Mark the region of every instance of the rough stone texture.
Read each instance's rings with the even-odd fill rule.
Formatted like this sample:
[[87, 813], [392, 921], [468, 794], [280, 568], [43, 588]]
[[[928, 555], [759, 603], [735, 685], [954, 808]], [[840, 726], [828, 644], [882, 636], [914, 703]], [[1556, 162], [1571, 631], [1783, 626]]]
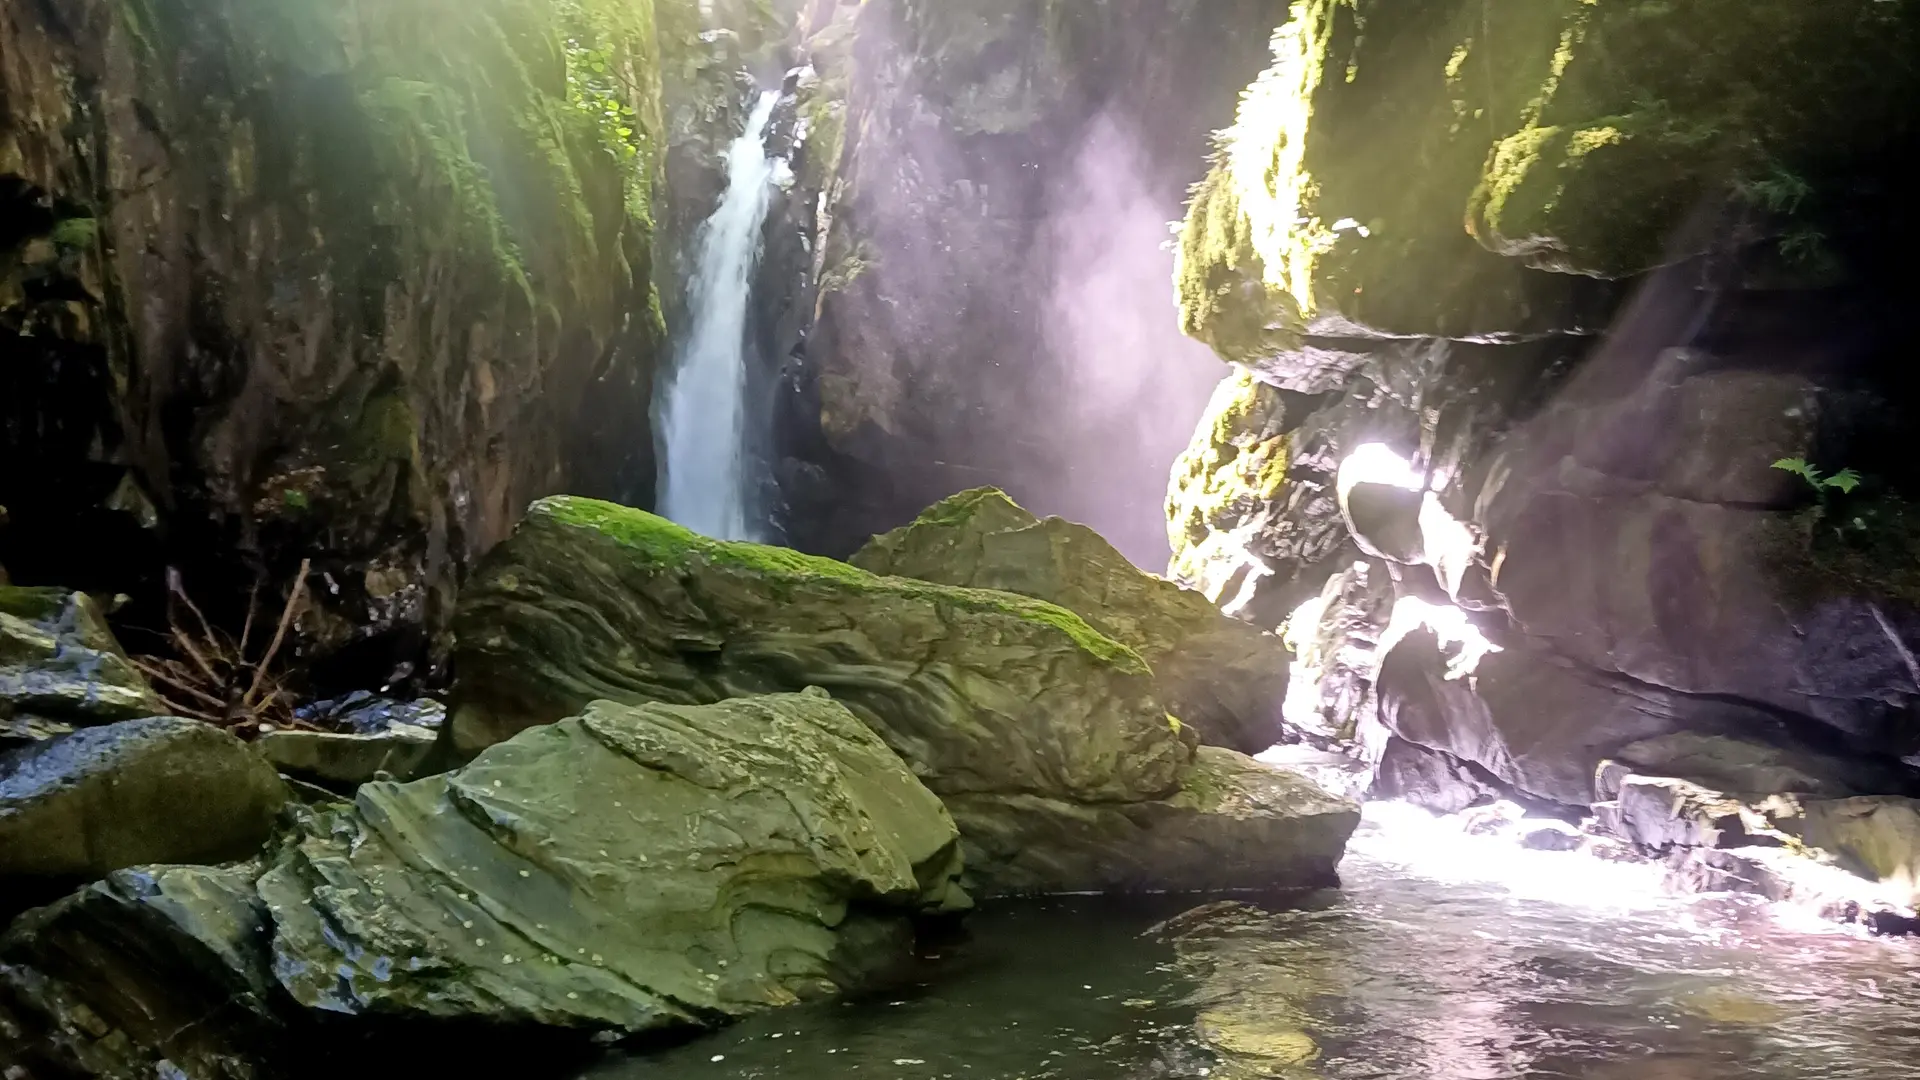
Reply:
[[95, 602], [83, 594], [54, 589], [32, 589], [0, 585], [0, 724], [20, 717], [19, 730], [24, 734], [30, 720], [85, 724], [131, 719], [161, 712], [160, 702], [121, 648]]
[[0, 252], [0, 497], [13, 519], [0, 551], [17, 581], [58, 581], [159, 606], [164, 566], [178, 565], [210, 614], [234, 622], [257, 573], [281, 582], [310, 551], [326, 581], [301, 629], [310, 649], [341, 653], [342, 678], [382, 682], [403, 662], [417, 670], [451, 611], [450, 590], [472, 559], [502, 537], [530, 498], [562, 488], [646, 499], [653, 480], [652, 444], [643, 431], [662, 327], [655, 302], [652, 211], [662, 129], [654, 4], [509, 0], [292, 0], [81, 0], [61, 4], [9, 3], [0, 14], [0, 213], [9, 223]]
[[183, 1077], [189, 1080], [254, 1080], [273, 1075], [266, 1067], [279, 1049], [280, 1025], [274, 1009], [279, 991], [269, 964], [270, 926], [252, 883], [256, 870], [160, 867], [119, 871], [57, 903], [22, 917], [0, 939], [0, 1068], [20, 1068], [30, 1077]]
[[1398, 799], [1440, 814], [1451, 814], [1500, 798], [1505, 791], [1496, 778], [1444, 751], [1393, 736], [1388, 739], [1381, 758], [1375, 768], [1369, 798]]
[[[1405, 541], [1373, 544], [1394, 561], [1395, 601], [1465, 609], [1497, 648], [1471, 674], [1446, 675], [1460, 654], [1424, 632], [1400, 642], [1377, 679], [1383, 716], [1399, 736], [1475, 766], [1524, 797], [1588, 803], [1593, 766], [1628, 744], [1680, 733], [1736, 738], [1805, 767], [1760, 777], [1747, 749], [1720, 765], [1767, 784], [1837, 779], [1822, 760], [1856, 767], [1848, 782], [1889, 794], [1911, 790], [1916, 692], [1913, 470], [1900, 431], [1912, 425], [1904, 356], [1905, 257], [1920, 219], [1881, 179], [1920, 133], [1902, 114], [1916, 87], [1916, 8], [1870, 2], [1660, 6], [1441, 2], [1417, 6], [1301, 0], [1188, 212], [1177, 271], [1184, 329], [1242, 368], [1223, 387], [1170, 493], [1176, 576], [1269, 626], [1352, 561], [1349, 531], [1334, 498], [1340, 462], [1376, 441], [1402, 458], [1471, 550], [1446, 564], [1401, 513]], [[1772, 463], [1786, 457], [1866, 473], [1869, 491], [1819, 495]]]
[[280, 772], [300, 779], [330, 786], [350, 788], [378, 779], [410, 780], [418, 776], [436, 746], [438, 735], [435, 730], [395, 724], [382, 733], [366, 734], [283, 730], [265, 734], [256, 741], [257, 751]]
[[1297, 607], [1286, 624], [1284, 638], [1295, 655], [1283, 713], [1289, 728], [1317, 747], [1345, 750], [1362, 760], [1377, 760], [1384, 747], [1377, 744], [1379, 707], [1375, 686], [1380, 659], [1379, 647], [1390, 618], [1395, 593], [1388, 569], [1378, 563], [1358, 561], [1329, 579], [1320, 596]]
[[1676, 777], [1715, 789], [1746, 796], [1787, 793], [1840, 798], [1865, 791], [1896, 791], [1912, 782], [1902, 771], [1870, 762], [1824, 754], [1801, 746], [1782, 746], [1699, 732], [1681, 732], [1624, 746], [1614, 755], [1621, 765], [1640, 775]]
[[1152, 694], [1150, 677], [1139, 657], [1060, 608], [1020, 596], [873, 576], [845, 564], [774, 548], [709, 541], [645, 512], [584, 500], [557, 497], [537, 503], [512, 539], [492, 553], [463, 601], [452, 729], [457, 747], [477, 749], [526, 727], [558, 719], [597, 699], [699, 703], [818, 685], [835, 694], [886, 739], [938, 793], [1017, 791], [1118, 802], [1169, 794], [1190, 754]]
[[1040, 520], [996, 489], [986, 488], [958, 494], [927, 509], [912, 524], [875, 538], [850, 559], [853, 565], [877, 574], [902, 576], [951, 585], [1014, 592], [1059, 605], [1083, 617], [1094, 629], [1135, 650], [1153, 671], [1156, 696], [1183, 725], [1193, 728], [1201, 742], [1255, 754], [1281, 741], [1288, 660], [1279, 639], [1224, 614], [1202, 595], [1136, 568], [1093, 530], [1056, 517]]
[[906, 954], [911, 914], [964, 909], [957, 833], [941, 804], [858, 719], [819, 690], [700, 706], [595, 704], [580, 717], [525, 732], [447, 777], [363, 787], [351, 809], [322, 812], [258, 885], [274, 921], [275, 972], [300, 1004], [333, 1013], [459, 1019], [623, 1032], [702, 1026], [848, 987]]
[[200, 722], [168, 717], [154, 717], [82, 730], [0, 757], [0, 879], [88, 879], [147, 862], [212, 863], [246, 858], [256, 853], [269, 836], [288, 793], [270, 765], [236, 738]]
[[[1134, 652], [1098, 633], [1070, 611], [1023, 596], [871, 575], [846, 564], [772, 548], [707, 541], [645, 513], [583, 500], [553, 499], [537, 504], [517, 534], [491, 557], [463, 601], [452, 741], [471, 747], [567, 714], [594, 699], [696, 703], [811, 686], [826, 688], [885, 739], [937, 794], [959, 808], [969, 837], [1003, 834], [1084, 844], [1089, 820], [1131, 829], [1128, 814], [1167, 817], [1162, 805], [1192, 795], [1193, 737], [1155, 700], [1150, 672]], [[997, 860], [969, 866], [970, 880], [986, 892], [1091, 889], [1120, 878], [1140, 887], [1187, 888], [1180, 878], [1148, 881], [1146, 870], [1185, 871], [1176, 858], [1151, 865], [1110, 844], [1096, 850], [1027, 851], [1015, 876], [1002, 881]], [[1247, 876], [1278, 882], [1290, 873], [1292, 855], [1275, 846], [1272, 863], [1259, 850], [1243, 850]], [[1048, 867], [1074, 876], [1047, 880]]]
[[1310, 887], [1337, 884], [1335, 869], [1359, 820], [1358, 803], [1332, 795], [1300, 776], [1219, 747], [1202, 746], [1180, 792], [1169, 799], [1135, 803], [1076, 805], [1032, 795], [990, 796], [961, 794], [946, 800], [963, 833], [968, 867], [998, 894], [1054, 891], [1062, 881], [1104, 891], [1205, 891]]
[[796, 546], [841, 556], [950, 493], [992, 482], [1031, 507], [1089, 523], [1144, 566], [1164, 554], [1145, 515], [1161, 500], [1164, 473], [1211, 381], [1196, 351], [1162, 317], [1168, 264], [1156, 251], [1186, 187], [1202, 172], [1210, 133], [1231, 118], [1234, 96], [1263, 63], [1265, 41], [1286, 13], [1279, 0], [1115, 0], [984, 0], [962, 4], [909, 0], [837, 4], [824, 0], [813, 11], [814, 59], [830, 89], [817, 106], [825, 132], [818, 171], [801, 170], [814, 217], [817, 307], [782, 428], [783, 479]]
[[1807, 843], [1835, 854], [1846, 869], [1898, 891], [1900, 903], [1920, 908], [1920, 801], [1885, 796], [1830, 800], [1806, 800], [1800, 837]]
[[[1591, 278], [1632, 274], [1696, 251], [1711, 235], [1682, 235], [1691, 214], [1740, 194], [1759, 204], [1796, 200], [1775, 188], [1878, 152], [1915, 85], [1914, 14], [1902, 5], [1850, 0], [1813, 7], [1786, 0], [1602, 7], [1521, 0], [1454, 0], [1411, 7], [1378, 0], [1299, 0], [1275, 41], [1275, 63], [1246, 94], [1223, 155], [1189, 209], [1179, 272], [1184, 328], [1233, 361], [1290, 365], [1304, 334], [1337, 335], [1356, 329], [1457, 339], [1588, 327], [1606, 314], [1580, 305]], [[1785, 40], [1795, 42], [1793, 64], [1770, 64]]]
[[1648, 849], [1662, 851], [1674, 848], [1735, 848], [1748, 846], [1765, 837], [1765, 823], [1738, 799], [1682, 780], [1630, 776], [1622, 783], [1617, 802], [1617, 814], [1607, 816], [1617, 836]]

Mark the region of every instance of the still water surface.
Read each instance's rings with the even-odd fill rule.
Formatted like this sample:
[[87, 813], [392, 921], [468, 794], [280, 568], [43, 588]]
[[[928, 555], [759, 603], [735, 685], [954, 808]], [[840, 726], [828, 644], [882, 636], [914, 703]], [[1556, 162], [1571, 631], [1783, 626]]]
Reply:
[[603, 1062], [589, 1080], [1199, 1080], [1473, 1080], [1527, 1077], [1602, 1080], [1920, 1080], [1920, 944], [1863, 938], [1796, 921], [1779, 910], [1724, 898], [1664, 898], [1650, 869], [1602, 863], [1580, 854], [1520, 852], [1501, 841], [1465, 836], [1414, 811], [1374, 806], [1343, 867], [1344, 889], [1303, 898], [1247, 900], [1197, 907], [1194, 898], [1069, 898], [989, 907], [971, 920], [968, 940], [932, 949], [916, 982], [877, 999], [787, 1010], [671, 1050]]

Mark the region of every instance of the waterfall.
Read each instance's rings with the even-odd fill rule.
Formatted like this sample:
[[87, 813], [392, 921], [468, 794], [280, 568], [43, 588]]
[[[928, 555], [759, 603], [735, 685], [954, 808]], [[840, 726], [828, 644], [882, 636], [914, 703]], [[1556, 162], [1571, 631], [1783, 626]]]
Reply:
[[696, 531], [719, 539], [750, 539], [744, 466], [747, 319], [752, 276], [761, 252], [762, 230], [770, 208], [777, 162], [767, 154], [763, 140], [779, 95], [762, 93], [740, 138], [732, 145], [728, 157], [728, 186], [718, 207], [698, 233], [696, 267], [689, 294], [690, 329], [681, 346], [661, 410], [662, 454], [660, 510], [665, 517]]

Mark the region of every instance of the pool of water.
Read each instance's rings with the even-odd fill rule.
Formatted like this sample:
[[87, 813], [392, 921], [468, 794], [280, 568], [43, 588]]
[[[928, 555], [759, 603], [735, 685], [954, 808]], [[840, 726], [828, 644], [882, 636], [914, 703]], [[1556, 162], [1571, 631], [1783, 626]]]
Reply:
[[1239, 1080], [1474, 1080], [1519, 1077], [1613, 1080], [1903, 1080], [1920, 1077], [1920, 946], [1911, 939], [1872, 939], [1793, 918], [1792, 912], [1735, 899], [1665, 897], [1652, 870], [1569, 853], [1525, 852], [1394, 807], [1372, 807], [1342, 871], [1344, 888], [1300, 898], [1067, 898], [990, 906], [971, 919], [965, 939], [929, 945], [915, 979], [879, 997], [782, 1011], [676, 1048], [610, 1058], [589, 1071], [590, 1080], [860, 1080]]

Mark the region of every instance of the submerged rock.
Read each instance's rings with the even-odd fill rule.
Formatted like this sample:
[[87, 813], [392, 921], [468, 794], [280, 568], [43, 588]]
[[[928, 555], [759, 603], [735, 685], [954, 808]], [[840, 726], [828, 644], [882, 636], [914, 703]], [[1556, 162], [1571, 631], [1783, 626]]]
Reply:
[[148, 863], [213, 863], [250, 857], [267, 841], [288, 794], [272, 767], [235, 737], [196, 720], [155, 717], [86, 729], [0, 757], [0, 879], [94, 879], [115, 870]]
[[[1137, 858], [1089, 823], [1137, 831], [1128, 821], [1174, 817], [1193, 761], [1193, 736], [1154, 698], [1151, 672], [1134, 651], [1097, 632], [1071, 611], [1023, 596], [871, 575], [849, 565], [774, 548], [709, 541], [651, 515], [598, 502], [563, 498], [537, 503], [512, 540], [498, 549], [464, 597], [460, 622], [460, 670], [451, 732], [455, 746], [473, 749], [527, 727], [560, 719], [596, 699], [698, 703], [812, 686], [823, 686], [877, 732], [954, 811], [969, 845], [969, 879], [986, 892], [1084, 890], [1114, 885], [1174, 889], [1194, 887], [1176, 875], [1189, 863]], [[1243, 867], [1244, 874], [1277, 882], [1292, 873], [1291, 855], [1276, 847], [1273, 863]], [[1024, 850], [1017, 871], [999, 847], [1004, 837], [1073, 848]], [[1257, 862], [1266, 856], [1224, 838], [1211, 852]], [[1337, 857], [1337, 847], [1307, 876], [1322, 880]]]
[[21, 1069], [24, 1076], [159, 1077], [199, 1080], [250, 1080], [267, 1076], [281, 1024], [273, 1006], [278, 992], [268, 960], [269, 927], [249, 870], [188, 867], [122, 870], [55, 904], [21, 917], [0, 940], [0, 1069]]
[[1163, 704], [1206, 743], [1255, 754], [1281, 741], [1288, 659], [1279, 639], [1226, 615], [1203, 595], [1138, 569], [1093, 530], [1053, 516], [1043, 520], [1022, 509], [998, 489], [983, 488], [961, 493], [932, 506], [909, 525], [875, 538], [850, 559], [854, 565], [872, 572], [965, 587], [1004, 590], [1055, 603], [1078, 614], [1097, 630], [1136, 650], [1153, 670], [1155, 691]]
[[[20, 714], [75, 724], [102, 723], [153, 715], [163, 710], [160, 701], [117, 642], [97, 604], [85, 594], [58, 589], [0, 586], [0, 723]], [[17, 733], [28, 730], [23, 724], [8, 725]]]
[[468, 1020], [622, 1032], [700, 1026], [848, 988], [907, 954], [912, 915], [964, 909], [957, 833], [937, 798], [854, 715], [819, 691], [695, 706], [595, 704], [579, 717], [525, 732], [449, 776], [362, 787], [353, 807], [319, 813], [258, 885], [274, 924], [275, 971], [299, 1004], [328, 1013]]

